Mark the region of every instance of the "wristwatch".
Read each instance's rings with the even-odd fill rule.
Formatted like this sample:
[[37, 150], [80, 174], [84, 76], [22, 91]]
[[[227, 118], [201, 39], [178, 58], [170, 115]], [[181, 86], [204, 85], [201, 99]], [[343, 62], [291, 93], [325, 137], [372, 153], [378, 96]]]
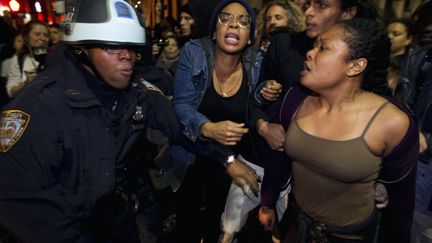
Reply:
[[229, 155], [226, 160], [224, 164], [225, 167], [227, 168], [232, 164], [234, 163], [236, 159], [235, 156], [236, 155]]

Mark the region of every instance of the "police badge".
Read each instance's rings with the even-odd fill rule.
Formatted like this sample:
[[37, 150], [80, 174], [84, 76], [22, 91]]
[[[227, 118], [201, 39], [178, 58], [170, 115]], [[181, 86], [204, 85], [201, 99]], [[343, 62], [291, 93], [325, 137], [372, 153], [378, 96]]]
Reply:
[[26, 129], [30, 119], [30, 115], [22, 111], [18, 110], [7, 110], [2, 112], [0, 119], [0, 152], [7, 152], [19, 139], [22, 135], [25, 130]]

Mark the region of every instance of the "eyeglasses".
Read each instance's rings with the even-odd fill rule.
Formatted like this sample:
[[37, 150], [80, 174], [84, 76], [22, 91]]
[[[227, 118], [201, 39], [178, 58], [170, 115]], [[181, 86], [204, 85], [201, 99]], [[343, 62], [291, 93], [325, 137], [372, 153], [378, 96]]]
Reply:
[[132, 47], [118, 46], [97, 46], [97, 48], [99, 48], [106, 52], [110, 54], [119, 54], [124, 50], [128, 50], [130, 52], [137, 53], [138, 51], [136, 47]]
[[235, 18], [237, 22], [237, 25], [242, 28], [249, 28], [252, 21], [249, 15], [243, 15], [235, 16], [229, 13], [222, 12], [218, 14], [218, 22], [224, 25], [228, 25], [232, 23], [233, 19]]

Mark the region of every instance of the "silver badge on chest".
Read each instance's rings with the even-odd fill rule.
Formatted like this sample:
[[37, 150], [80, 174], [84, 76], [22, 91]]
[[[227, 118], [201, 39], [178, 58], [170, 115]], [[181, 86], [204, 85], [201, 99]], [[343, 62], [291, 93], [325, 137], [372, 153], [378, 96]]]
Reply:
[[143, 119], [143, 110], [141, 106], [136, 106], [135, 108], [135, 112], [133, 116], [133, 120], [136, 121], [142, 121]]

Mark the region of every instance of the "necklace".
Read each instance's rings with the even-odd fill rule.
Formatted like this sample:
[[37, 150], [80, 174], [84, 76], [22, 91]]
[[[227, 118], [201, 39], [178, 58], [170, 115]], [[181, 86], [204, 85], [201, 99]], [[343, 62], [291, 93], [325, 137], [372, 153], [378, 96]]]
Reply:
[[[215, 67], [215, 69], [213, 71], [213, 77], [215, 84], [216, 84], [215, 89], [221, 96], [225, 98], [229, 97], [233, 95], [232, 93], [238, 86], [238, 84], [241, 84], [241, 81], [243, 77], [243, 72], [240, 73], [238, 79], [236, 80], [235, 81], [232, 87], [228, 90], [224, 91], [221, 85], [221, 80], [218, 76], [218, 74]], [[235, 73], [236, 71], [232, 72]], [[237, 68], [236, 70], [238, 70]]]

